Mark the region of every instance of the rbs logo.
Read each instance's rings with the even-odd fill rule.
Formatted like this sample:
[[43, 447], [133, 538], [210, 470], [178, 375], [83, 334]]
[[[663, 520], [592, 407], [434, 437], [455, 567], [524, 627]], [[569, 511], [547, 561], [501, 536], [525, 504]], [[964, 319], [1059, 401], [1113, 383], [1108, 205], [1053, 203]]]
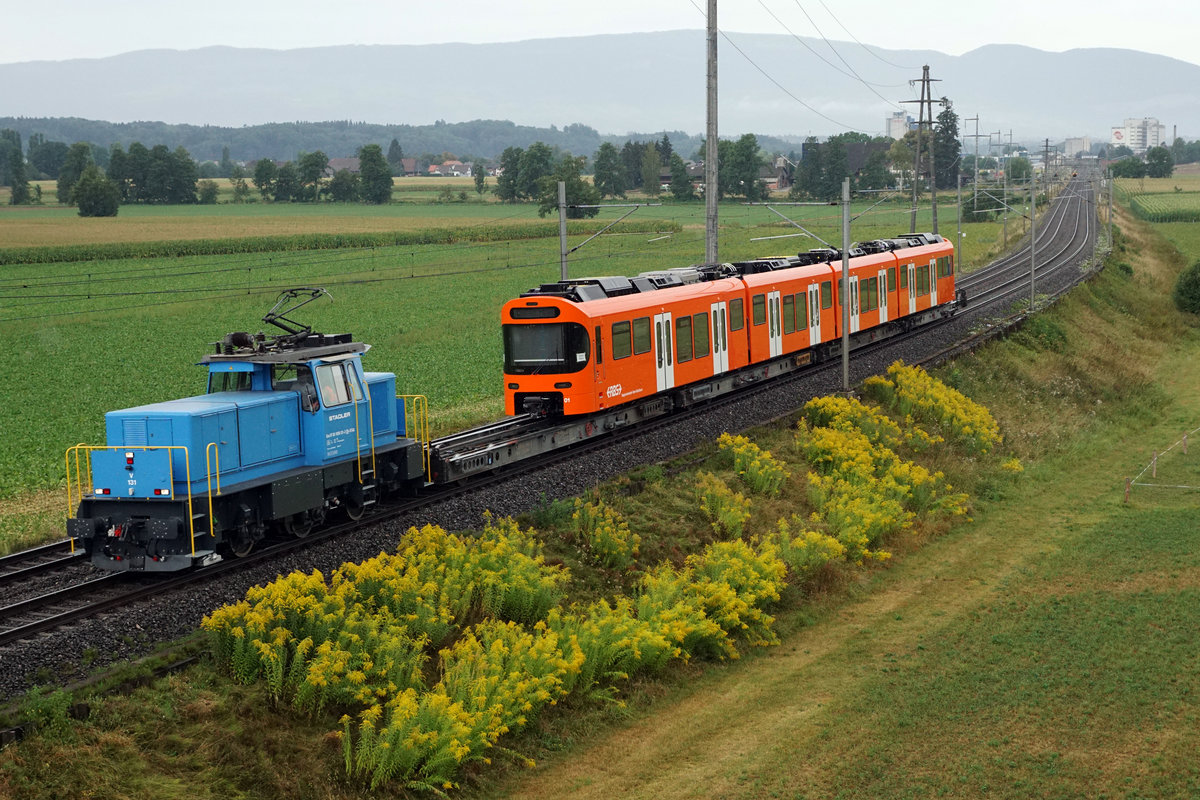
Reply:
[[621, 396], [622, 392], [622, 384], [615, 384], [607, 388], [606, 393], [608, 398], [613, 398]]

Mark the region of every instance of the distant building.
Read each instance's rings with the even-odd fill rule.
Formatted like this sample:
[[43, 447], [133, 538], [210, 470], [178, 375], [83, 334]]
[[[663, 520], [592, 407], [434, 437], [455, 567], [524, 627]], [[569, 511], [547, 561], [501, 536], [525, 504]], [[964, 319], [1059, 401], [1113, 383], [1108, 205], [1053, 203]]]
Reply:
[[1086, 155], [1090, 152], [1091, 146], [1090, 138], [1085, 136], [1083, 137], [1071, 137], [1066, 139], [1063, 150], [1064, 154], [1068, 157], [1072, 158], [1081, 155]]
[[888, 116], [885, 121], [887, 136], [893, 139], [901, 139], [909, 129], [913, 129], [915, 122], [912, 117], [907, 115], [905, 111], [897, 111]]
[[1165, 125], [1161, 124], [1156, 118], [1126, 118], [1122, 127], [1112, 127], [1110, 144], [1114, 146], [1123, 145], [1128, 147], [1136, 154], [1142, 154], [1147, 150], [1164, 144], [1166, 136]]
[[359, 174], [360, 170], [360, 159], [356, 157], [346, 157], [344, 158], [330, 158], [325, 172], [325, 177], [331, 177], [343, 168], [353, 174]]

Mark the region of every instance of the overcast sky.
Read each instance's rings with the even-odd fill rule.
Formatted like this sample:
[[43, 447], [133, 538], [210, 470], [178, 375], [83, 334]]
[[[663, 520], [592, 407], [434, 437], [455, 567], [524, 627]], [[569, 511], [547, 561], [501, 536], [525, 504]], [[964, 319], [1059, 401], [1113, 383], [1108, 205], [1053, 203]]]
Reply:
[[[450, 42], [499, 42], [548, 37], [703, 28], [705, 0], [389, 0], [211, 0], [184, 3], [167, 0], [52, 0], [9, 3], [4, 15], [6, 32], [0, 63], [104, 57], [141, 49], [192, 49], [214, 45], [279, 49], [350, 44], [426, 44]], [[1011, 0], [1005, 3], [926, 0], [720, 0], [718, 22], [724, 32], [791, 33], [896, 48], [932, 49], [955, 56], [989, 43], [1021, 44], [1053, 52], [1084, 47], [1120, 47], [1160, 54], [1199, 64], [1200, 3], [1192, 2], [1140, 7], [1104, 0], [1088, 4], [1058, 0]]]

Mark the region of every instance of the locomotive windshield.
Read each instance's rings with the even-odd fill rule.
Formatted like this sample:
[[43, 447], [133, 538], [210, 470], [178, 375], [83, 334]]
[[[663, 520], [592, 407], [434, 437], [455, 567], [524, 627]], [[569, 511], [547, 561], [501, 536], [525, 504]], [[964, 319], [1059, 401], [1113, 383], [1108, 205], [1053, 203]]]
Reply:
[[503, 329], [505, 360], [505, 372], [509, 374], [557, 374], [578, 372], [588, 365], [590, 350], [590, 342], [585, 327], [576, 323], [550, 323], [530, 325], [504, 324]]

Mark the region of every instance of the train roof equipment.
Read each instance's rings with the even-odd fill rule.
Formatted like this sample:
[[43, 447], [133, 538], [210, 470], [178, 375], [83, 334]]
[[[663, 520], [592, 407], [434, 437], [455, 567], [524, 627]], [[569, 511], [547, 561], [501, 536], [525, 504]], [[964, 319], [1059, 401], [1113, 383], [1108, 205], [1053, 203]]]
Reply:
[[[644, 272], [632, 277], [608, 276], [574, 278], [543, 284], [521, 294], [519, 298], [558, 297], [578, 303], [656, 291], [698, 283], [807, 266], [839, 262], [843, 252], [835, 247], [817, 248], [791, 256], [767, 257], [729, 263], [693, 265], [686, 267]], [[848, 254], [851, 258], [940, 243], [945, 238], [933, 233], [910, 233], [892, 238], [852, 244]]]
[[228, 334], [219, 342], [213, 342], [214, 352], [202, 357], [201, 363], [206, 364], [238, 362], [266, 364], [282, 364], [363, 354], [371, 348], [368, 344], [354, 341], [351, 333], [325, 334], [313, 331], [311, 326], [300, 323], [286, 316], [322, 296], [332, 297], [324, 288], [300, 287], [283, 291], [270, 311], [261, 318], [263, 322], [279, 328], [284, 333], [269, 336], [261, 331], [255, 334], [240, 331]]

